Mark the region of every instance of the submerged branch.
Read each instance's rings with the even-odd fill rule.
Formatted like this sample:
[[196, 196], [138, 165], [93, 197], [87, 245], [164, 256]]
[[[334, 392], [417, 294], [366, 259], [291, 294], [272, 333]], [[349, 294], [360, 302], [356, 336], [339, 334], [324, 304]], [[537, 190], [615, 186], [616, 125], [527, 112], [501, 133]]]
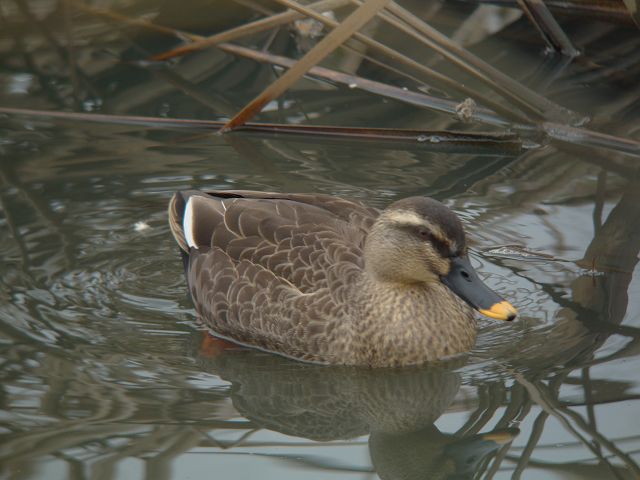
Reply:
[[[356, 141], [367, 141], [401, 143], [403, 147], [412, 146], [419, 148], [436, 148], [452, 146], [458, 146], [470, 149], [477, 154], [477, 148], [491, 149], [498, 153], [518, 153], [523, 149], [521, 139], [516, 135], [508, 133], [473, 133], [467, 132], [369, 128], [259, 123], [248, 123], [235, 130], [239, 132], [284, 135], [294, 135], [301, 138], [308, 137], [316, 141], [320, 138]], [[204, 120], [174, 119], [159, 117], [125, 116], [89, 113], [62, 112], [0, 107], [0, 113], [15, 115], [21, 115], [68, 120], [123, 125], [139, 125], [160, 128], [181, 128], [185, 129], [217, 131], [223, 126], [225, 122]]]
[[573, 127], [567, 125], [549, 122], [544, 122], [542, 125], [545, 133], [552, 139], [557, 141], [579, 145], [594, 147], [598, 147], [618, 151], [636, 156], [640, 156], [640, 142], [631, 139], [627, 139], [590, 130]]

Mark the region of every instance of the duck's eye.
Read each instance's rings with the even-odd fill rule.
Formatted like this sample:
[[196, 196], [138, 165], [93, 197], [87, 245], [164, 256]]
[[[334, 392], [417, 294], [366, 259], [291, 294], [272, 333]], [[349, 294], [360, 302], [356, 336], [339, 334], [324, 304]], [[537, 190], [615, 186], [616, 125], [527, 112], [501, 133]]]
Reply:
[[417, 231], [418, 236], [422, 238], [423, 239], [427, 240], [431, 238], [431, 234], [429, 230], [423, 228], [419, 228]]

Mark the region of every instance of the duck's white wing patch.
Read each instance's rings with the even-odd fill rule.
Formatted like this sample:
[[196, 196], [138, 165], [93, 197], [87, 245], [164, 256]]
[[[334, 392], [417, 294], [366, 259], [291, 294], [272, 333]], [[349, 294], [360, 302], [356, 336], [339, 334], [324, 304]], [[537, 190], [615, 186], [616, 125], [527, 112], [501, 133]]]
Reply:
[[194, 235], [193, 228], [195, 223], [194, 220], [194, 214], [193, 201], [194, 197], [190, 197], [187, 202], [183, 218], [183, 230], [185, 239], [188, 246], [194, 248], [199, 249], [194, 239]]

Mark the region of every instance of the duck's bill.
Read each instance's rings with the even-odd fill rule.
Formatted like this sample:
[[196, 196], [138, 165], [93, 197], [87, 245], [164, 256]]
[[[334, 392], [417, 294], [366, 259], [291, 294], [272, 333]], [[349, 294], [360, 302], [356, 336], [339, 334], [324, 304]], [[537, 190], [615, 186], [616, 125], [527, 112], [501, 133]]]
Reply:
[[500, 297], [480, 280], [472, 266], [467, 256], [463, 257], [456, 257], [451, 260], [451, 269], [448, 275], [442, 278], [443, 283], [449, 287], [452, 291], [485, 316], [496, 319], [510, 321], [516, 317], [517, 311], [510, 303]]

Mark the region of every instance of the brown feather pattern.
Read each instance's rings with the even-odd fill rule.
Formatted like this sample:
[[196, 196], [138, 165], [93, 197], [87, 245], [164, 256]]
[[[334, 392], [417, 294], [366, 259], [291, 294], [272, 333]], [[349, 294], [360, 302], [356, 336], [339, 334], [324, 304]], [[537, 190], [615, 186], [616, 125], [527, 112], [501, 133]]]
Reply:
[[[395, 287], [379, 283], [366, 274], [364, 249], [367, 236], [380, 217], [379, 212], [358, 202], [323, 195], [230, 191], [205, 193], [190, 191], [175, 194], [169, 205], [169, 224], [178, 244], [189, 256], [187, 275], [190, 292], [199, 315], [216, 334], [241, 344], [259, 348], [302, 360], [334, 364], [398, 365], [422, 362], [468, 349], [475, 341], [475, 329], [469, 307], [440, 283], [426, 288], [412, 284]], [[189, 247], [184, 230], [186, 202], [191, 202], [193, 247]]]

